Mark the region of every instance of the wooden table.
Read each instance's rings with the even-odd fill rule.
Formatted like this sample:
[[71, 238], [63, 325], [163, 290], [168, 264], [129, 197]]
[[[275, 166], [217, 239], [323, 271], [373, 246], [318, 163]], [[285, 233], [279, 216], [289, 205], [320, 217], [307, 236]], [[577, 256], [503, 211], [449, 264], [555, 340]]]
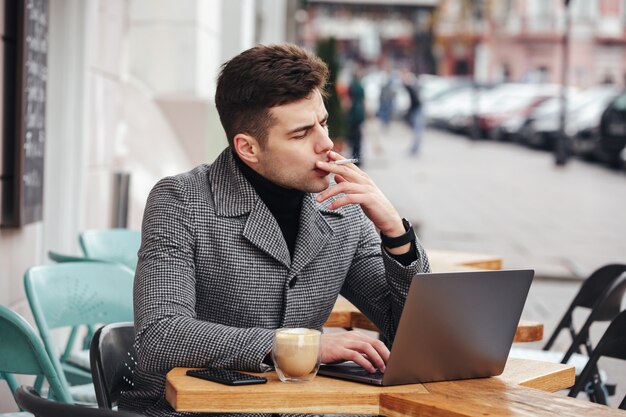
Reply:
[[[343, 297], [339, 297], [324, 327], [337, 327], [347, 329], [358, 328], [378, 332], [378, 328], [356, 307]], [[518, 325], [514, 339], [514, 342], [530, 342], [542, 340], [543, 336], [543, 324], [535, 321], [521, 320]]]
[[166, 399], [177, 412], [277, 413], [323, 413], [360, 414], [395, 416], [411, 416], [422, 415], [432, 417], [455, 416], [557, 416], [561, 417], [578, 416], [625, 416], [624, 412], [599, 405], [550, 393], [572, 386], [574, 382], [575, 374], [573, 366], [510, 358], [501, 377], [386, 387], [377, 387], [318, 376], [313, 382], [297, 384], [281, 383], [274, 372], [261, 374], [269, 379], [268, 384], [233, 387], [185, 376], [186, 368], [175, 368], [166, 375]]
[[470, 253], [453, 251], [428, 249], [426, 250], [431, 268], [433, 272], [448, 272], [450, 271], [480, 269], [487, 270], [498, 270], [502, 269], [502, 258], [498, 256], [485, 254]]
[[[439, 250], [428, 250], [427, 252], [432, 272], [470, 271], [479, 269], [498, 270], [502, 268], [502, 259], [497, 256], [491, 255]], [[347, 329], [358, 328], [377, 332], [378, 328], [362, 313], [353, 305], [342, 297], [339, 297], [324, 327], [337, 327]], [[521, 320], [516, 331], [514, 342], [533, 342], [543, 340], [543, 324], [538, 322]]]

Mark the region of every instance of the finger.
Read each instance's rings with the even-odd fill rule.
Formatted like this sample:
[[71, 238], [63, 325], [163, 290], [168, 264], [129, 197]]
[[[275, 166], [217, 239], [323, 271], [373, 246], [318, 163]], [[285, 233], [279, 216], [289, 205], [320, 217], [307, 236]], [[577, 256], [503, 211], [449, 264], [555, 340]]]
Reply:
[[348, 350], [345, 355], [346, 359], [350, 360], [354, 362], [366, 370], [370, 373], [375, 373], [377, 369], [368, 358], [364, 356], [360, 353], [354, 350]]
[[339, 174], [335, 174], [334, 178], [336, 183], [339, 184], [343, 182], [346, 182], [347, 180]]
[[363, 182], [364, 178], [367, 178], [366, 174], [362, 171], [357, 168], [354, 164], [341, 165], [331, 164], [327, 162], [321, 161], [316, 161], [316, 167], [320, 169], [336, 175], [338, 174], [342, 176], [346, 179], [350, 181], [357, 182]]
[[316, 199], [319, 202], [326, 200], [331, 197], [344, 193], [345, 194], [367, 194], [368, 190], [365, 185], [357, 184], [347, 181], [346, 181], [328, 188], [318, 195]]
[[376, 339], [372, 345], [377, 351], [385, 363], [385, 364], [389, 361], [390, 351], [386, 345], [381, 341], [377, 339]]
[[363, 342], [358, 346], [357, 350], [364, 354], [369, 361], [375, 367], [383, 372], [384, 372], [385, 368], [385, 362], [378, 351], [374, 348], [372, 344], [367, 342]]
[[334, 200], [328, 205], [328, 209], [335, 210], [341, 207], [354, 204], [365, 205], [370, 199], [366, 195], [358, 194], [348, 194]]

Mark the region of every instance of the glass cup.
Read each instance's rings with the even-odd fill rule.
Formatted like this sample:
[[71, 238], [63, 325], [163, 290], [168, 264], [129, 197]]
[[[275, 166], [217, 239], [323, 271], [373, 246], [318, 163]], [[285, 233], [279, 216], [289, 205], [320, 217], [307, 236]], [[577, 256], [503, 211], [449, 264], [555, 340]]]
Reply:
[[311, 381], [316, 375], [320, 365], [321, 343], [321, 332], [317, 330], [302, 328], [280, 328], [275, 331], [272, 350], [272, 357], [276, 371], [281, 382], [298, 382]]

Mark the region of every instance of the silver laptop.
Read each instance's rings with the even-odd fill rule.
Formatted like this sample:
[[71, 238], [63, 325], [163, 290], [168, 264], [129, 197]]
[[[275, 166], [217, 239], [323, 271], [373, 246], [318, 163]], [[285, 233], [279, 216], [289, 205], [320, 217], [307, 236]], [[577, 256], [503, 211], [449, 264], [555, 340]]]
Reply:
[[352, 362], [322, 365], [318, 374], [383, 386], [497, 376], [502, 373], [509, 353], [534, 274], [534, 270], [501, 270], [497, 271], [487, 271], [417, 274], [412, 281], [401, 317], [385, 372], [372, 374]]

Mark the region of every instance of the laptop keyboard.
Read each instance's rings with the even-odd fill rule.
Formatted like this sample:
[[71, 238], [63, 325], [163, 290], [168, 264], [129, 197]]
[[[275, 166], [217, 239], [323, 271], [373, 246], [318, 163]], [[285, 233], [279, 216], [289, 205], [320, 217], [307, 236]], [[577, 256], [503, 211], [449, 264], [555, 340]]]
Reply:
[[345, 369], [345, 372], [350, 374], [368, 377], [372, 378], [376, 378], [378, 379], [383, 377], [383, 373], [378, 370], [374, 373], [371, 373], [366, 370], [362, 368], [354, 368], [350, 367]]
[[362, 377], [366, 377], [372, 379], [378, 379], [382, 380], [384, 374], [378, 370], [374, 373], [369, 372], [363, 368], [355, 364], [345, 365], [324, 365], [325, 368], [329, 370], [337, 371], [341, 373]]

